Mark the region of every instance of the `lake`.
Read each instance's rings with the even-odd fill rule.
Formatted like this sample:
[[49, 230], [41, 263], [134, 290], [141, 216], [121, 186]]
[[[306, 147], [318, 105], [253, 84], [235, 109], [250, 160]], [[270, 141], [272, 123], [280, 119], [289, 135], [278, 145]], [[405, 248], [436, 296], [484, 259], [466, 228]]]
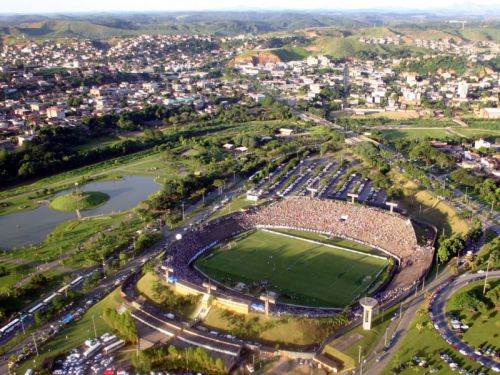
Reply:
[[[42, 242], [57, 225], [68, 220], [77, 218], [76, 213], [56, 211], [44, 204], [33, 210], [26, 211], [0, 216], [0, 250], [20, 248], [25, 246]], [[80, 186], [78, 190], [87, 191], [97, 191], [105, 193], [110, 197], [108, 201], [99, 207], [81, 212], [81, 216], [85, 217], [122, 211], [134, 207], [143, 200], [147, 199], [149, 195], [161, 189], [161, 185], [157, 184], [152, 177], [138, 176], [124, 176], [121, 180], [93, 182]], [[67, 194], [74, 189], [68, 189], [55, 195]]]

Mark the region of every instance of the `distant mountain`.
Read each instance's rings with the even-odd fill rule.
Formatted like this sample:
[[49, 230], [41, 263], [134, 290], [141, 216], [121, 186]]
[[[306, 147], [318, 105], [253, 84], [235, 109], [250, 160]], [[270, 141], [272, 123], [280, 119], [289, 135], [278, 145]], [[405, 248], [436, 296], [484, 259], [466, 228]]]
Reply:
[[[217, 35], [259, 34], [308, 29], [333, 28], [345, 34], [356, 33], [364, 28], [369, 33], [377, 32], [383, 35], [397, 32], [401, 29], [421, 31], [446, 28], [455, 34], [460, 33], [459, 27], [452, 28], [448, 22], [452, 18], [434, 14], [420, 12], [400, 14], [396, 13], [383, 13], [367, 10], [355, 12], [327, 10], [323, 12], [315, 11], [285, 11], [212, 12], [139, 13], [59, 15], [22, 15], [0, 16], [0, 36], [18, 38], [23, 37], [32, 39], [76, 37], [95, 39], [108, 39], [115, 36], [128, 36], [142, 34], [158, 34], [197, 33]], [[468, 17], [466, 30], [478, 30], [472, 33], [457, 35], [465, 39], [477, 37], [496, 40], [499, 20], [492, 20], [490, 16]]]

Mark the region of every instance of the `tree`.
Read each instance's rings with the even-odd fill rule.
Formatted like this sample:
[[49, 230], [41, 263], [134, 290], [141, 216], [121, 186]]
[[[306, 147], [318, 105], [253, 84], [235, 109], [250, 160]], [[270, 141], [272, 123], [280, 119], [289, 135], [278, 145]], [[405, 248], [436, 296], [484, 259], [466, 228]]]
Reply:
[[425, 323], [419, 322], [416, 323], [416, 328], [419, 333], [425, 328]]
[[442, 240], [438, 249], [438, 256], [441, 263], [447, 262], [451, 258], [449, 257], [457, 255], [465, 248], [465, 242], [460, 234], [457, 234], [443, 240]]
[[497, 284], [494, 288], [490, 289], [486, 294], [486, 296], [494, 305], [498, 307], [500, 304], [500, 284]]
[[225, 184], [224, 180], [220, 179], [216, 179], [215, 181], [214, 179], [213, 186], [216, 187], [218, 190], [218, 194], [221, 195], [222, 193], [222, 189]]
[[452, 298], [452, 303], [457, 307], [463, 310], [468, 310], [472, 312], [481, 311], [485, 310], [486, 306], [484, 302], [481, 300], [477, 294], [477, 290], [474, 289], [472, 290], [455, 294]]

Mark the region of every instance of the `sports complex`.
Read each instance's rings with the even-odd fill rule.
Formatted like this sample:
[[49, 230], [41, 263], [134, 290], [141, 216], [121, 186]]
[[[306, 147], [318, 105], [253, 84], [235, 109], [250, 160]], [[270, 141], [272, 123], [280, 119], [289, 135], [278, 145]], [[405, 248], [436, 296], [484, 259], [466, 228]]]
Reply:
[[239, 312], [247, 313], [251, 311], [308, 316], [331, 315], [350, 306], [355, 311], [359, 298], [374, 295], [382, 306], [406, 293], [427, 273], [432, 263], [434, 232], [429, 230], [428, 242], [419, 245], [412, 220], [400, 214], [377, 208], [337, 201], [302, 197], [294, 197], [276, 201], [216, 219], [196, 228], [170, 244], [167, 255], [158, 271], [179, 293], [211, 295], [220, 306]]

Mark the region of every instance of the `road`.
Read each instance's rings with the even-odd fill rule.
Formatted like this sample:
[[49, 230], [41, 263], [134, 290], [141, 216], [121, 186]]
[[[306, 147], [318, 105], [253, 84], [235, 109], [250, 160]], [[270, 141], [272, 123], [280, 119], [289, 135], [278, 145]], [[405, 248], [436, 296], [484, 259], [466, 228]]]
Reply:
[[[370, 367], [363, 372], [367, 375], [379, 375], [389, 364], [394, 355], [399, 349], [406, 333], [412, 328], [411, 323], [416, 313], [420, 308], [425, 298], [424, 293], [420, 292], [417, 296], [410, 300], [403, 302], [404, 310], [401, 316], [401, 319], [398, 318], [397, 327], [394, 332], [393, 337], [385, 354], [380, 355], [382, 352], [385, 345], [384, 338], [381, 339], [377, 345], [375, 352], [380, 354], [373, 354], [367, 357], [367, 362], [369, 363]], [[444, 271], [438, 278], [430, 283], [426, 289], [428, 291], [435, 291], [444, 283], [448, 282], [453, 277], [449, 271]], [[375, 357], [380, 357], [379, 362], [375, 362]]]
[[[446, 303], [454, 292], [470, 283], [470, 282], [484, 279], [486, 274], [471, 273], [462, 275], [455, 280], [443, 287], [436, 296], [431, 306], [431, 318], [440, 335], [452, 346], [457, 350], [467, 353], [466, 356], [484, 366], [490, 368], [496, 366], [500, 367], [500, 362], [495, 360], [490, 357], [483, 355], [475, 355], [474, 352], [477, 349], [470, 346], [459, 338], [457, 334], [453, 331], [448, 323], [446, 316]], [[489, 272], [488, 278], [495, 278], [500, 277], [500, 270]]]
[[[377, 345], [374, 353], [367, 357], [367, 361], [370, 367], [363, 372], [367, 375], [377, 375], [381, 374], [383, 370], [389, 366], [391, 360], [398, 351], [402, 343], [406, 333], [412, 328], [411, 324], [417, 312], [421, 307], [424, 297], [422, 292], [416, 298], [404, 303], [406, 309], [402, 315], [402, 319], [398, 319], [397, 327], [394, 334], [394, 338], [386, 352], [382, 355], [385, 343], [383, 337]], [[432, 311], [440, 328], [443, 329], [443, 333], [439, 332], [445, 337], [449, 337], [451, 330], [446, 322], [444, 311], [444, 307], [450, 295], [457, 289], [465, 285], [471, 280], [486, 276], [473, 273], [469, 273], [461, 276], [447, 286], [448, 292], [443, 292], [440, 298], [441, 303], [434, 302]], [[427, 291], [433, 292], [450, 282], [453, 277], [449, 271], [445, 271], [439, 277], [428, 285]], [[456, 337], [453, 343], [459, 350], [467, 347], [467, 353], [473, 353], [474, 349], [470, 348]], [[500, 277], [500, 270], [490, 272], [488, 278]], [[492, 360], [487, 357], [485, 362], [487, 366], [492, 364]], [[438, 309], [443, 309], [442, 314], [437, 314]], [[376, 357], [380, 358], [379, 362], [373, 361]]]

